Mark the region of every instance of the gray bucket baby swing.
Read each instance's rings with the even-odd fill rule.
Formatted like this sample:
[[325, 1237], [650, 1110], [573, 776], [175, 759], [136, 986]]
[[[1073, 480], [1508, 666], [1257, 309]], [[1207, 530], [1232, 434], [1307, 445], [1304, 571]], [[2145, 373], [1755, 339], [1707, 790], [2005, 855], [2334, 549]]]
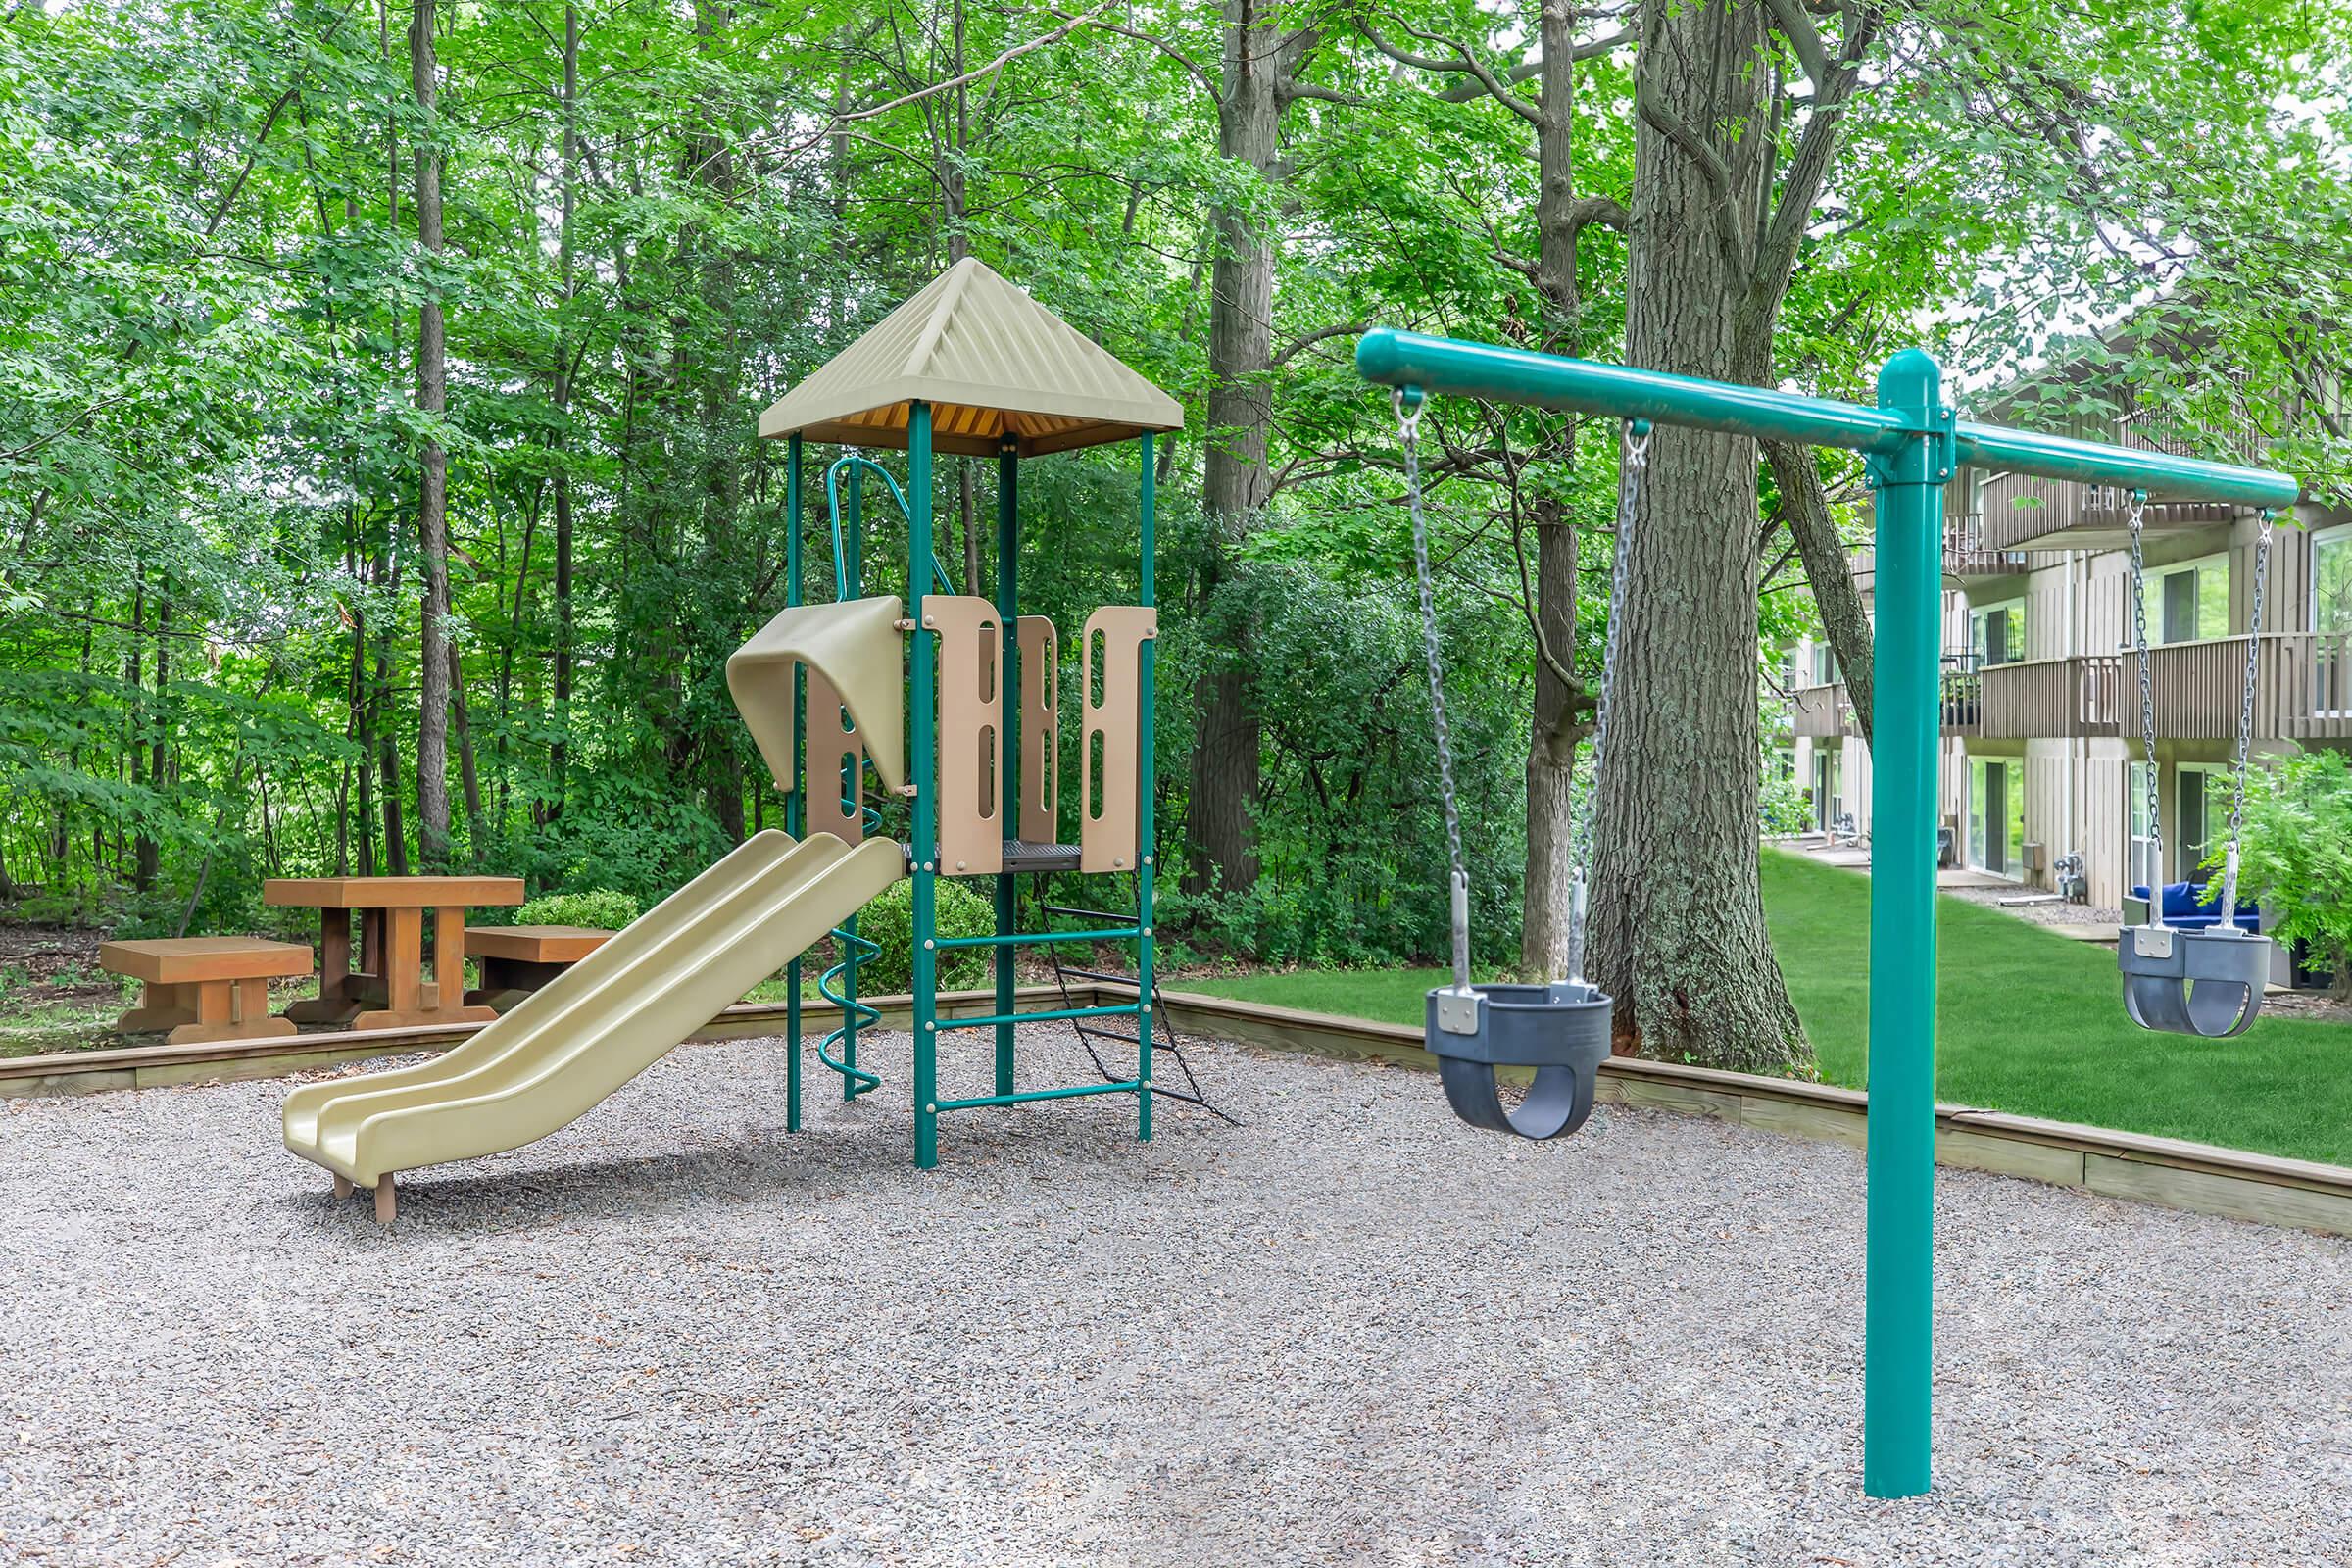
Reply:
[[[1572, 1135], [1588, 1121], [1595, 1100], [1598, 1067], [1611, 1052], [1613, 1001], [1583, 976], [1593, 787], [1589, 783], [1579, 797], [1572, 823], [1570, 853], [1573, 880], [1569, 926], [1567, 979], [1545, 983], [1472, 983], [1469, 958], [1469, 887], [1452, 767], [1416, 440], [1424, 394], [1407, 386], [1395, 392], [1413, 539], [1424, 645], [1449, 860], [1452, 984], [1426, 993], [1424, 1045], [1439, 1060], [1442, 1085], [1455, 1115], [1472, 1126], [1538, 1140]], [[1630, 420], [1627, 424], [1619, 494], [1618, 538], [1601, 678], [1596, 698], [1593, 744], [1583, 777], [1595, 780], [1605, 741], [1624, 593], [1624, 543], [1636, 513], [1650, 435], [1649, 420]], [[1496, 1067], [1533, 1068], [1533, 1080], [1517, 1108], [1505, 1108], [1497, 1082]]]

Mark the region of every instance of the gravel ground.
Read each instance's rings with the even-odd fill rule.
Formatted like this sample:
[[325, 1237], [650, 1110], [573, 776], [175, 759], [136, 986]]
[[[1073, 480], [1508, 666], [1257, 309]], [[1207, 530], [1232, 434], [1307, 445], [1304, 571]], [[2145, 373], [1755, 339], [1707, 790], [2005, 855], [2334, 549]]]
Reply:
[[[773, 1043], [689, 1047], [563, 1134], [515, 1153], [404, 1182], [401, 1222], [386, 1232], [277, 1145], [278, 1083], [0, 1104], [0, 1560], [46, 1564], [2343, 1564], [2352, 1552], [2352, 1246], [1980, 1176], [1948, 1173], [1940, 1188], [1939, 1492], [1931, 1499], [1873, 1503], [1859, 1494], [1862, 1165], [1853, 1152], [1692, 1118], [1605, 1108], [1580, 1139], [1532, 1147], [1456, 1127], [1426, 1075], [1204, 1045], [1199, 1068], [1247, 1127], [1166, 1105], [1154, 1144], [1133, 1143], [1128, 1104], [1108, 1099], [953, 1117], [938, 1172], [912, 1172], [903, 1039], [873, 1047], [893, 1087], [786, 1139]], [[1073, 1070], [1062, 1037], [1038, 1036], [1037, 1068]]]
[[2045, 890], [2015, 885], [1994, 888], [1949, 887], [1939, 890], [1971, 903], [1996, 908], [2000, 912], [2036, 924], [2119, 926], [2123, 917], [2120, 909], [2064, 902], [2004, 906], [2001, 900], [2041, 895]]

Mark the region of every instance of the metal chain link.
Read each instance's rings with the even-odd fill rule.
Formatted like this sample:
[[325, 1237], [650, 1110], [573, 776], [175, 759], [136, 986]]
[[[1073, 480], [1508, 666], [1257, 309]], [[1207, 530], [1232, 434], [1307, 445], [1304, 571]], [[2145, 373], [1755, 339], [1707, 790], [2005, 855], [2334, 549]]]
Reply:
[[2275, 515], [2268, 509], [2261, 514], [2254, 569], [2245, 668], [2233, 758], [2233, 800], [2229, 820], [2221, 924], [2227, 929], [2234, 927], [2242, 827], [2262, 625], [2267, 584], [2267, 566], [2275, 526]]
[[2162, 926], [2162, 846], [2155, 727], [2149, 647], [2146, 628], [2143, 528], [2146, 500], [2144, 491], [2133, 490], [2128, 521], [2130, 536], [2130, 576], [2143, 744], [2148, 773], [2146, 794], [2148, 817], [2149, 862], [2147, 872], [2149, 893], [2147, 924]]
[[1400, 386], [1393, 393], [1393, 404], [1397, 419], [1413, 543], [1426, 667], [1433, 711], [1433, 723], [1448, 854], [1451, 942], [1455, 988], [1466, 988], [1470, 982], [1466, 862], [1462, 843], [1449, 730], [1443, 693], [1444, 670], [1435, 611], [1427, 530], [1417, 454], [1417, 428], [1423, 403]]
[[1622, 432], [1619, 494], [1602, 667], [1594, 705], [1594, 723], [1589, 757], [1571, 775], [1584, 781], [1573, 809], [1569, 853], [1572, 887], [1566, 955], [1569, 979], [1582, 982], [1587, 917], [1587, 880], [1592, 858], [1592, 829], [1600, 765], [1605, 752], [1618, 654], [1621, 645], [1630, 540], [1638, 513], [1653, 431], [1646, 420], [1628, 420]]

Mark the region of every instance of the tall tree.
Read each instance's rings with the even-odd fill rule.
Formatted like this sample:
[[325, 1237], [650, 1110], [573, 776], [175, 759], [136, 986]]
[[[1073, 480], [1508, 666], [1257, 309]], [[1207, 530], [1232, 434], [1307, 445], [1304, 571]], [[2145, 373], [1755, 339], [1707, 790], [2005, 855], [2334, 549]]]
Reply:
[[[417, 477], [416, 527], [425, 578], [420, 619], [420, 707], [416, 765], [419, 858], [429, 870], [445, 869], [451, 853], [447, 757], [451, 669], [448, 636], [450, 606], [447, 519], [447, 454], [436, 429], [428, 428], [420, 443]], [[409, 37], [412, 89], [418, 122], [413, 148], [416, 238], [426, 270], [418, 311], [416, 407], [428, 426], [437, 425], [447, 406], [446, 335], [438, 270], [444, 240], [439, 131], [434, 118], [439, 75], [435, 54], [436, 0], [414, 0]]]

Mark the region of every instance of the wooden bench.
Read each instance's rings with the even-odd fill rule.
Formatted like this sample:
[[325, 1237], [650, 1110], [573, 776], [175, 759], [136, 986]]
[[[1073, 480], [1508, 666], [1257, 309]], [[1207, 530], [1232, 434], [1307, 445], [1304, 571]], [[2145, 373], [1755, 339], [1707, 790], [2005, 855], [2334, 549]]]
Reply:
[[309, 977], [315, 957], [309, 945], [243, 937], [195, 937], [103, 942], [99, 955], [103, 969], [143, 981], [141, 1004], [120, 1016], [115, 1028], [125, 1033], [168, 1029], [172, 1045], [295, 1034], [294, 1022], [270, 1014], [268, 986], [271, 978]]
[[482, 985], [465, 996], [468, 1004], [488, 1004], [503, 1012], [609, 941], [614, 932], [565, 925], [521, 925], [466, 928], [466, 952], [479, 959]]

